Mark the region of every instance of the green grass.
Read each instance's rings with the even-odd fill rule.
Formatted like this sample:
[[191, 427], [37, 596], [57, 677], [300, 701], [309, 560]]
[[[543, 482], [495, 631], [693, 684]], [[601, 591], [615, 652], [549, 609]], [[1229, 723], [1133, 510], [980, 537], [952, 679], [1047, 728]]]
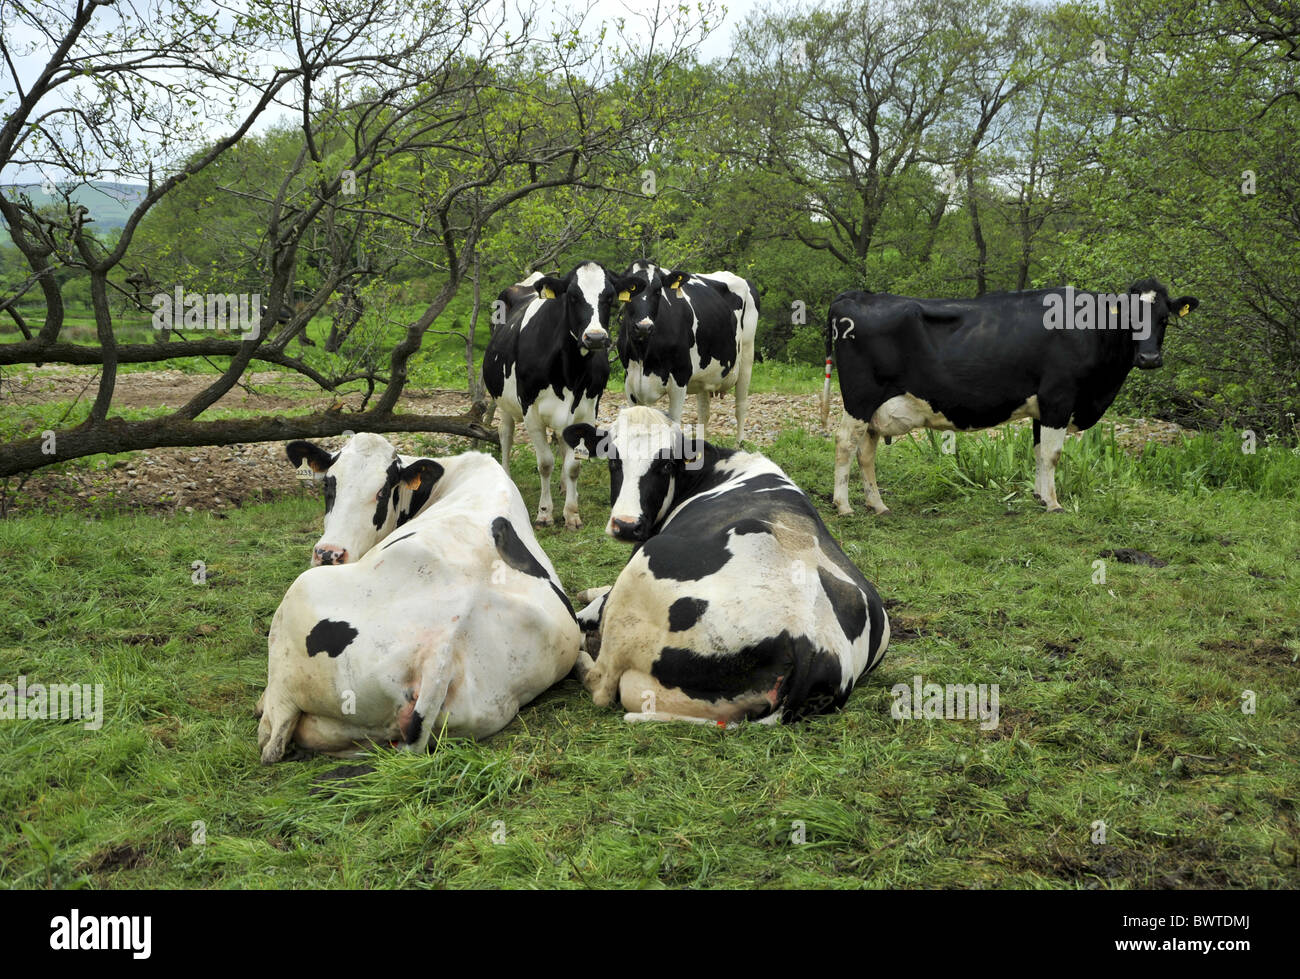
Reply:
[[[265, 631], [281, 595], [305, 563], [320, 526], [321, 501], [309, 494], [216, 516], [27, 517], [0, 522], [0, 670], [5, 680], [103, 682], [108, 707], [101, 731], [59, 721], [0, 721], [0, 883], [18, 887], [556, 887], [1296, 887], [1300, 838], [1296, 660], [1300, 653], [1300, 523], [1286, 459], [1255, 456], [1236, 477], [1213, 437], [1083, 475], [1108, 449], [1070, 442], [1061, 472], [1064, 515], [1048, 515], [1030, 501], [1023, 447], [989, 448], [963, 437], [955, 459], [924, 443], [883, 448], [878, 469], [893, 518], [831, 516], [831, 443], [788, 430], [769, 453], [812, 495], [848, 552], [888, 600], [895, 638], [881, 667], [854, 692], [844, 712], [777, 729], [624, 724], [615, 710], [596, 710], [575, 680], [561, 682], [486, 744], [446, 741], [427, 757], [375, 751], [370, 774], [322, 781], [341, 762], [320, 758], [262, 768], [251, 711], [265, 681]], [[570, 591], [613, 581], [629, 550], [600, 534], [609, 503], [607, 474], [587, 463], [580, 478], [584, 530], [538, 532]], [[890, 687], [920, 674], [926, 681], [1000, 684], [1000, 726], [982, 732], [975, 722], [892, 720]], [[1170, 562], [1159, 568], [1105, 561], [1105, 583], [1096, 582], [1101, 551], [1128, 546]], [[520, 448], [511, 467], [531, 508], [538, 483], [530, 451]], [[207, 562], [207, 586], [191, 584], [192, 561]], [[1106, 823], [1106, 845], [1090, 842], [1096, 820]], [[1256, 714], [1241, 712], [1244, 690], [1256, 693]], [[1008, 451], [1005, 461], [977, 463], [978, 453]]]

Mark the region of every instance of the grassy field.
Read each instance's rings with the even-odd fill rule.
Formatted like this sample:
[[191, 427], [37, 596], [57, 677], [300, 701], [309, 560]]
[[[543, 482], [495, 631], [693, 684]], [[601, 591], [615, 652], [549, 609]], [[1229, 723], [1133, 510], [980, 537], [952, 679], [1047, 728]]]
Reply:
[[[1299, 884], [1300, 518], [1300, 457], [1275, 447], [1244, 457], [1230, 439], [1209, 436], [1132, 459], [1100, 433], [1067, 448], [1060, 479], [1065, 515], [1047, 515], [1032, 501], [1028, 438], [961, 437], [954, 457], [927, 441], [898, 443], [882, 452], [880, 472], [894, 518], [832, 516], [830, 441], [787, 430], [770, 453], [809, 494], [889, 605], [894, 637], [883, 665], [854, 692], [844, 712], [787, 727], [726, 730], [674, 725], [626, 725], [568, 679], [527, 707], [507, 729], [483, 744], [446, 741], [425, 757], [378, 750], [356, 768], [325, 758], [261, 767], [252, 710], [266, 678], [266, 628], [284, 590], [307, 562], [324, 506], [313, 494], [217, 516], [27, 517], [0, 522], [0, 681], [103, 683], [106, 706], [102, 729], [88, 732], [75, 720], [0, 722], [0, 885], [19, 887], [1104, 887], [1293, 887]], [[613, 581], [629, 550], [600, 534], [610, 500], [604, 468], [588, 463], [581, 474], [582, 532], [538, 531], [570, 591]], [[999, 722], [892, 719], [890, 686], [924, 681], [999, 684]], [[531, 508], [538, 482], [530, 451], [522, 448], [511, 468]], [[1102, 551], [1137, 548], [1168, 563], [1162, 567], [1122, 563]], [[192, 584], [193, 561], [206, 563], [206, 585]], [[1255, 713], [1243, 713], [1243, 692], [1253, 691]]]

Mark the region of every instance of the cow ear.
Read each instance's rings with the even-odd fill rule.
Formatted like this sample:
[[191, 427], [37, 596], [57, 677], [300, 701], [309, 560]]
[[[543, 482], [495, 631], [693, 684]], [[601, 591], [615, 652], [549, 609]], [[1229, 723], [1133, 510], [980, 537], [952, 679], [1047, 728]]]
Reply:
[[690, 273], [678, 270], [664, 273], [666, 287], [679, 291], [690, 277]]
[[1183, 296], [1170, 304], [1174, 309], [1179, 317], [1185, 316], [1199, 306], [1199, 300], [1193, 296]]
[[296, 469], [306, 461], [307, 465], [316, 473], [323, 473], [330, 467], [337, 457], [337, 453], [332, 454], [323, 448], [311, 442], [303, 440], [290, 441], [286, 446], [286, 453], [289, 460]]
[[434, 460], [425, 458], [418, 460], [400, 471], [398, 479], [407, 489], [413, 491], [432, 486], [444, 473], [444, 467]]
[[637, 276], [617, 277], [613, 282], [619, 301], [626, 302], [645, 289], [645, 282]]
[[540, 295], [547, 299], [553, 299], [566, 290], [566, 281], [552, 276], [543, 276], [534, 283], [535, 288]]
[[689, 438], [683, 433], [679, 433], [676, 439], [677, 457], [684, 462], [685, 468], [692, 471], [702, 467], [704, 451], [709, 444], [702, 438]]
[[575, 450], [580, 443], [585, 446], [591, 459], [609, 455], [607, 451], [602, 454], [601, 448], [608, 436], [608, 432], [598, 429], [589, 423], [572, 424], [565, 428], [562, 434], [564, 441]]

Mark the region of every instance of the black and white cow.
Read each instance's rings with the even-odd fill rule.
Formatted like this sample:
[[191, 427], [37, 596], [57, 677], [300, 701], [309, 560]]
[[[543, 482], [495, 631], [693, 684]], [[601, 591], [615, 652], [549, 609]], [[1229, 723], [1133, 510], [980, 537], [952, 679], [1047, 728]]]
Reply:
[[877, 592], [839, 547], [805, 494], [774, 463], [761, 455], [684, 440], [681, 427], [653, 408], [641, 406], [624, 409], [607, 432], [583, 423], [565, 430], [564, 440], [608, 459], [613, 504], [606, 534], [639, 544], [613, 586], [579, 617], [599, 616], [601, 638], [597, 658], [580, 653], [579, 668], [597, 706], [621, 702], [628, 720], [684, 720], [700, 723], [791, 720], [841, 707], [858, 680], [882, 659], [889, 637], [889, 624]]
[[711, 397], [734, 388], [738, 443], [743, 439], [759, 309], [757, 289], [749, 281], [724, 270], [705, 275], [665, 269], [646, 261], [635, 261], [624, 274], [644, 284], [641, 290], [624, 301], [616, 350], [626, 370], [625, 391], [631, 404], [652, 405], [668, 393], [668, 415], [680, 425], [686, 394], [696, 395], [699, 422], [706, 437]]
[[[339, 567], [310, 567], [293, 582], [276, 612], [268, 636], [268, 682], [259, 707], [259, 744], [264, 764], [281, 760], [292, 742], [307, 751], [352, 755], [372, 744], [399, 744], [416, 751], [424, 750], [432, 733], [483, 738], [505, 727], [521, 707], [566, 675], [575, 663], [582, 636], [555, 570], [533, 535], [524, 501], [503, 468], [491, 456], [471, 451], [455, 457], [414, 460], [413, 466], [428, 497], [420, 511], [378, 544], [351, 554]], [[381, 468], [340, 480], [331, 516], [362, 525], [389, 494], [387, 471]], [[346, 462], [346, 447], [330, 469]]]
[[[515, 425], [524, 422], [536, 454], [542, 489], [535, 522], [541, 527], [553, 524], [550, 481], [555, 459], [547, 439], [547, 428], [557, 433], [575, 422], [593, 422], [608, 378], [609, 317], [612, 301], [618, 293], [635, 294], [644, 284], [614, 275], [597, 262], [583, 262], [563, 279], [535, 274], [501, 294], [506, 301], [506, 323], [494, 328], [483, 359], [483, 381], [489, 395], [502, 409], [500, 432], [503, 464], [508, 472]], [[564, 509], [565, 527], [580, 528], [577, 495], [578, 458], [566, 447], [562, 469], [566, 497]]]
[[[1051, 511], [1062, 511], [1055, 489], [1055, 471], [1067, 433], [1091, 428], [1112, 403], [1132, 368], [1153, 369], [1162, 365], [1161, 348], [1168, 322], [1197, 308], [1199, 300], [1189, 295], [1173, 300], [1155, 279], [1138, 281], [1124, 294], [1075, 293], [1072, 288], [993, 294], [965, 300], [926, 300], [860, 291], [843, 292], [830, 304], [826, 355], [836, 359], [845, 411], [836, 436], [834, 500], [840, 514], [849, 514], [848, 471], [856, 451], [868, 505], [878, 514], [888, 513], [876, 483], [875, 462], [878, 440], [922, 428], [968, 431], [991, 427], [1017, 418], [1032, 418], [1036, 463], [1035, 495]], [[828, 389], [823, 395], [822, 422], [825, 426]]]

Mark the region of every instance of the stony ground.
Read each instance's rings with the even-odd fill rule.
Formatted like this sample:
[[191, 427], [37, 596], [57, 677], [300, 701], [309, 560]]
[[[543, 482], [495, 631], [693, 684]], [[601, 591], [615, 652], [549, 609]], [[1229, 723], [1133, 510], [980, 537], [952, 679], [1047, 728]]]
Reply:
[[[182, 448], [166, 448], [122, 454], [95, 468], [78, 465], [50, 468], [0, 484], [11, 513], [42, 511], [101, 511], [106, 508], [157, 511], [221, 511], [306, 490], [285, 458], [280, 442]], [[298, 379], [274, 372], [254, 373], [217, 403], [218, 408], [270, 412], [324, 410], [335, 398]], [[797, 427], [821, 435], [818, 394], [751, 394], [745, 440], [760, 449], [772, 443], [784, 428]], [[120, 374], [114, 400], [115, 408], [179, 408], [211, 382], [211, 376], [168, 370]], [[95, 372], [67, 368], [48, 368], [4, 380], [0, 406], [93, 398], [96, 382]], [[402, 401], [405, 412], [436, 415], [460, 415], [469, 408], [464, 391], [414, 390]], [[1148, 441], [1171, 442], [1184, 430], [1172, 423], [1145, 419], [1124, 419], [1115, 423], [1119, 442], [1135, 450]], [[389, 438], [403, 453], [453, 454], [467, 447], [460, 438], [394, 432]], [[728, 395], [714, 400], [710, 415], [710, 437], [735, 438], [734, 400]], [[601, 400], [600, 421], [609, 422], [627, 403], [621, 391], [610, 390]], [[689, 426], [699, 422], [694, 398], [688, 398], [683, 421]], [[362, 395], [357, 392], [343, 397], [344, 410], [361, 410]], [[529, 452], [527, 432], [517, 428], [515, 452]], [[832, 428], [840, 417], [841, 403], [836, 392], [829, 416]], [[340, 438], [321, 440], [332, 449], [343, 443]]]

